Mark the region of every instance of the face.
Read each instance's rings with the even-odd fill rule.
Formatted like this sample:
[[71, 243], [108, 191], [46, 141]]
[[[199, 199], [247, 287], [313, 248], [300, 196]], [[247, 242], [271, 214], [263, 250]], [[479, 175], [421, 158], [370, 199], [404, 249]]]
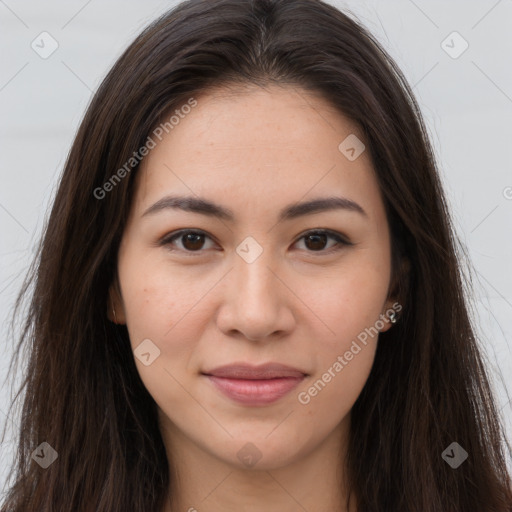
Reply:
[[[160, 423], [167, 446], [185, 441], [197, 451], [236, 467], [247, 467], [247, 455], [258, 458], [258, 468], [271, 469], [294, 463], [337, 435], [348, 423], [349, 414], [368, 377], [373, 362], [378, 336], [374, 329], [387, 330], [391, 324], [384, 315], [395, 301], [388, 297], [391, 273], [391, 256], [388, 223], [368, 150], [357, 155], [363, 137], [357, 127], [323, 100], [301, 90], [273, 87], [266, 90], [255, 88], [211, 91], [195, 98], [198, 104], [167, 132], [145, 158], [137, 175], [135, 196], [118, 255], [119, 291], [112, 293], [118, 323], [126, 323], [141, 380], [158, 405]], [[218, 367], [237, 363], [256, 365], [276, 362], [299, 371], [256, 380], [208, 376]], [[208, 201], [225, 210], [226, 215], [213, 215], [214, 209], [179, 208], [169, 197], [181, 196]], [[331, 208], [298, 208], [312, 200], [342, 198]]]

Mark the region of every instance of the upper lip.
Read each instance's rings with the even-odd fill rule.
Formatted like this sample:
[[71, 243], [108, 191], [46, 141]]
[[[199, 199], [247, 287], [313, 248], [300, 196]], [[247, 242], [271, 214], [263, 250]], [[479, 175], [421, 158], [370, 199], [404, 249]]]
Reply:
[[244, 363], [235, 363], [218, 367], [211, 370], [202, 372], [204, 374], [219, 377], [245, 379], [249, 380], [266, 379], [285, 377], [303, 377], [307, 375], [305, 372], [289, 366], [277, 363], [269, 363], [255, 366]]

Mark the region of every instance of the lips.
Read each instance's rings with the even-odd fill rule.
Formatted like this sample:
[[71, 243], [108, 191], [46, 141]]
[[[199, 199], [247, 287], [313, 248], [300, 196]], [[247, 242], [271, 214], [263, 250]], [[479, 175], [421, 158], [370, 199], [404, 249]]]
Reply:
[[283, 397], [300, 384], [307, 374], [301, 370], [277, 363], [273, 363], [257, 366], [253, 366], [242, 363], [219, 367], [203, 373], [215, 387], [219, 391], [225, 396], [238, 403], [249, 406], [261, 406], [271, 404]]
[[291, 377], [301, 378], [308, 374], [300, 370], [277, 363], [270, 363], [258, 366], [254, 366], [242, 363], [228, 365], [222, 366], [209, 371], [203, 372], [206, 375], [211, 375], [217, 377], [252, 380], [258, 380]]

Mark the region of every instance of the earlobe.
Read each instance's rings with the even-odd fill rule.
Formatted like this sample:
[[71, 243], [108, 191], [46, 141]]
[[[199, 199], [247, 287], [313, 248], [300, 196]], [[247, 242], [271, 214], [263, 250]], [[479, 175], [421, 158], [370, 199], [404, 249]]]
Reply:
[[386, 304], [386, 310], [382, 313], [380, 317], [385, 325], [378, 331], [385, 332], [395, 325], [396, 325], [399, 320], [399, 312], [403, 309], [400, 303], [396, 301], [388, 301]]
[[392, 284], [386, 304], [386, 310], [382, 315], [385, 324], [384, 328], [380, 329], [380, 332], [384, 332], [388, 330], [399, 322], [404, 305], [403, 302], [403, 298], [405, 298], [409, 285], [411, 265], [409, 258], [407, 256], [403, 255], [400, 259], [399, 267]]

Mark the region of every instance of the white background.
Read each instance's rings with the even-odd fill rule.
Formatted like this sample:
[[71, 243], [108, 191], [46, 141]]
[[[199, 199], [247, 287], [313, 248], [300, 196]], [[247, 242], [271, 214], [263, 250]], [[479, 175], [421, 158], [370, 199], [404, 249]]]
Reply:
[[[396, 60], [414, 90], [424, 115], [436, 152], [458, 235], [466, 247], [474, 268], [474, 305], [481, 338], [495, 384], [499, 405], [510, 439], [512, 431], [512, 376], [512, 165], [510, 155], [512, 143], [512, 0], [432, 1], [420, 0], [356, 1], [328, 1], [357, 17], [377, 38]], [[16, 413], [7, 418], [12, 380], [5, 381], [14, 342], [7, 338], [7, 323], [12, 315], [11, 309], [42, 227], [59, 176], [76, 130], [88, 103], [101, 80], [120, 54], [145, 25], [176, 3], [163, 1], [105, 0], [72, 1], [0, 0], [2, 62], [0, 69], [1, 146], [0, 151], [0, 289], [1, 345], [0, 376], [2, 387], [0, 398], [0, 424], [9, 427], [1, 453], [0, 492], [5, 482], [15, 440]], [[42, 31], [47, 31], [58, 43], [58, 48], [48, 59], [42, 59], [30, 46]], [[469, 43], [468, 49], [454, 60], [440, 45], [455, 30]], [[462, 41], [447, 42], [457, 51]]]

